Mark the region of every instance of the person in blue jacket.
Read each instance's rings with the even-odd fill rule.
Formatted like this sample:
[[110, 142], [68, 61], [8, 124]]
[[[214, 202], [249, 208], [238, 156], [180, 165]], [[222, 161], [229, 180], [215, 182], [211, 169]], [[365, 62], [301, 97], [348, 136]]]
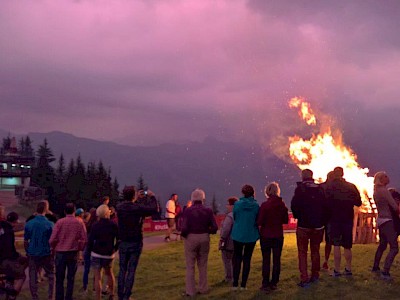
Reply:
[[237, 290], [242, 263], [243, 263], [242, 281], [241, 282], [240, 289], [246, 289], [246, 285], [249, 274], [252, 254], [256, 243], [260, 236], [257, 224], [257, 217], [259, 210], [259, 206], [257, 202], [254, 198], [254, 188], [250, 185], [245, 184], [242, 188], [242, 193], [244, 196], [234, 204], [233, 213], [234, 222], [231, 236], [234, 244], [233, 265], [233, 290]]

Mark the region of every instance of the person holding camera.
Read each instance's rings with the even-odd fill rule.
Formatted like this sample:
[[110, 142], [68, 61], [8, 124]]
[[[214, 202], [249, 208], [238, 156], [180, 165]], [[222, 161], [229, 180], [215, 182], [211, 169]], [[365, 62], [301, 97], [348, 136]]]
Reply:
[[227, 213], [221, 227], [220, 231], [220, 235], [219, 250], [221, 250], [223, 265], [224, 263], [225, 277], [224, 282], [233, 282], [233, 268], [232, 261], [234, 248], [233, 241], [231, 237], [231, 234], [234, 221], [233, 216], [233, 211], [234, 203], [239, 199], [235, 197], [230, 197], [227, 201]]

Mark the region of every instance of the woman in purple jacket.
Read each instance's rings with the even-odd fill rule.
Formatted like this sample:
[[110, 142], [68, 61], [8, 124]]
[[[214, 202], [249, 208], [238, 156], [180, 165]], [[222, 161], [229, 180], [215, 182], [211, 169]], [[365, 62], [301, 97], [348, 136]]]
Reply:
[[[288, 210], [280, 195], [280, 189], [278, 183], [272, 182], [265, 187], [265, 193], [267, 200], [262, 203], [257, 220], [260, 232], [260, 241], [263, 260], [262, 265], [262, 274], [263, 278], [260, 290], [265, 291], [277, 289], [277, 285], [279, 281], [281, 262], [281, 253], [282, 251], [284, 238], [283, 233], [283, 224], [288, 224]], [[273, 259], [272, 277], [270, 281], [270, 268], [271, 252]]]

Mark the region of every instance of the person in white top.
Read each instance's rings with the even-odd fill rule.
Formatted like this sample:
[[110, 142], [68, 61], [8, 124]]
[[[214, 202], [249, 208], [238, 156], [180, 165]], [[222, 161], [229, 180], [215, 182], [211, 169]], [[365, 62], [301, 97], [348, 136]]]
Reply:
[[167, 202], [166, 205], [166, 209], [165, 218], [167, 219], [167, 223], [168, 227], [165, 239], [166, 243], [170, 241], [170, 236], [175, 228], [176, 205], [176, 203], [177, 199], [178, 201], [178, 195], [176, 194], [172, 194], [170, 198]]

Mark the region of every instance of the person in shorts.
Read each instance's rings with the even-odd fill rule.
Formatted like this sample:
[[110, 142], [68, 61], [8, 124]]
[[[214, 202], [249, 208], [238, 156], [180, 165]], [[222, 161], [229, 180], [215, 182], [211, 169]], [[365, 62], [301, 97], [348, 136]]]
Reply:
[[170, 236], [176, 227], [175, 216], [176, 218], [176, 203], [178, 199], [178, 195], [176, 194], [172, 194], [169, 200], [167, 201], [166, 206], [166, 210], [165, 217], [167, 221], [167, 227], [168, 225], [167, 233], [165, 237], [165, 241], [168, 242], [170, 241]]
[[98, 222], [94, 224], [91, 230], [88, 241], [88, 250], [91, 254], [91, 267], [94, 271], [94, 278], [96, 295], [95, 300], [101, 300], [102, 272], [103, 268], [108, 280], [108, 291], [110, 292], [109, 299], [114, 299], [115, 278], [112, 270], [115, 253], [118, 248], [117, 242], [118, 240], [118, 225], [114, 222], [110, 220], [110, 208], [104, 204], [97, 208], [96, 213], [99, 218]]
[[[331, 210], [330, 225], [331, 225], [330, 240], [334, 247], [334, 269], [332, 275], [335, 277], [343, 275], [348, 276], [352, 276], [351, 264], [352, 262], [352, 251], [351, 251], [353, 240], [352, 234], [353, 228], [354, 210], [354, 206], [361, 206], [362, 203], [360, 193], [354, 184], [348, 182], [343, 178], [344, 174], [343, 168], [337, 166], [333, 171], [333, 180], [326, 186], [326, 193], [328, 204]], [[344, 273], [340, 273], [341, 257], [341, 250], [340, 246], [344, 248], [344, 255], [346, 262]]]

